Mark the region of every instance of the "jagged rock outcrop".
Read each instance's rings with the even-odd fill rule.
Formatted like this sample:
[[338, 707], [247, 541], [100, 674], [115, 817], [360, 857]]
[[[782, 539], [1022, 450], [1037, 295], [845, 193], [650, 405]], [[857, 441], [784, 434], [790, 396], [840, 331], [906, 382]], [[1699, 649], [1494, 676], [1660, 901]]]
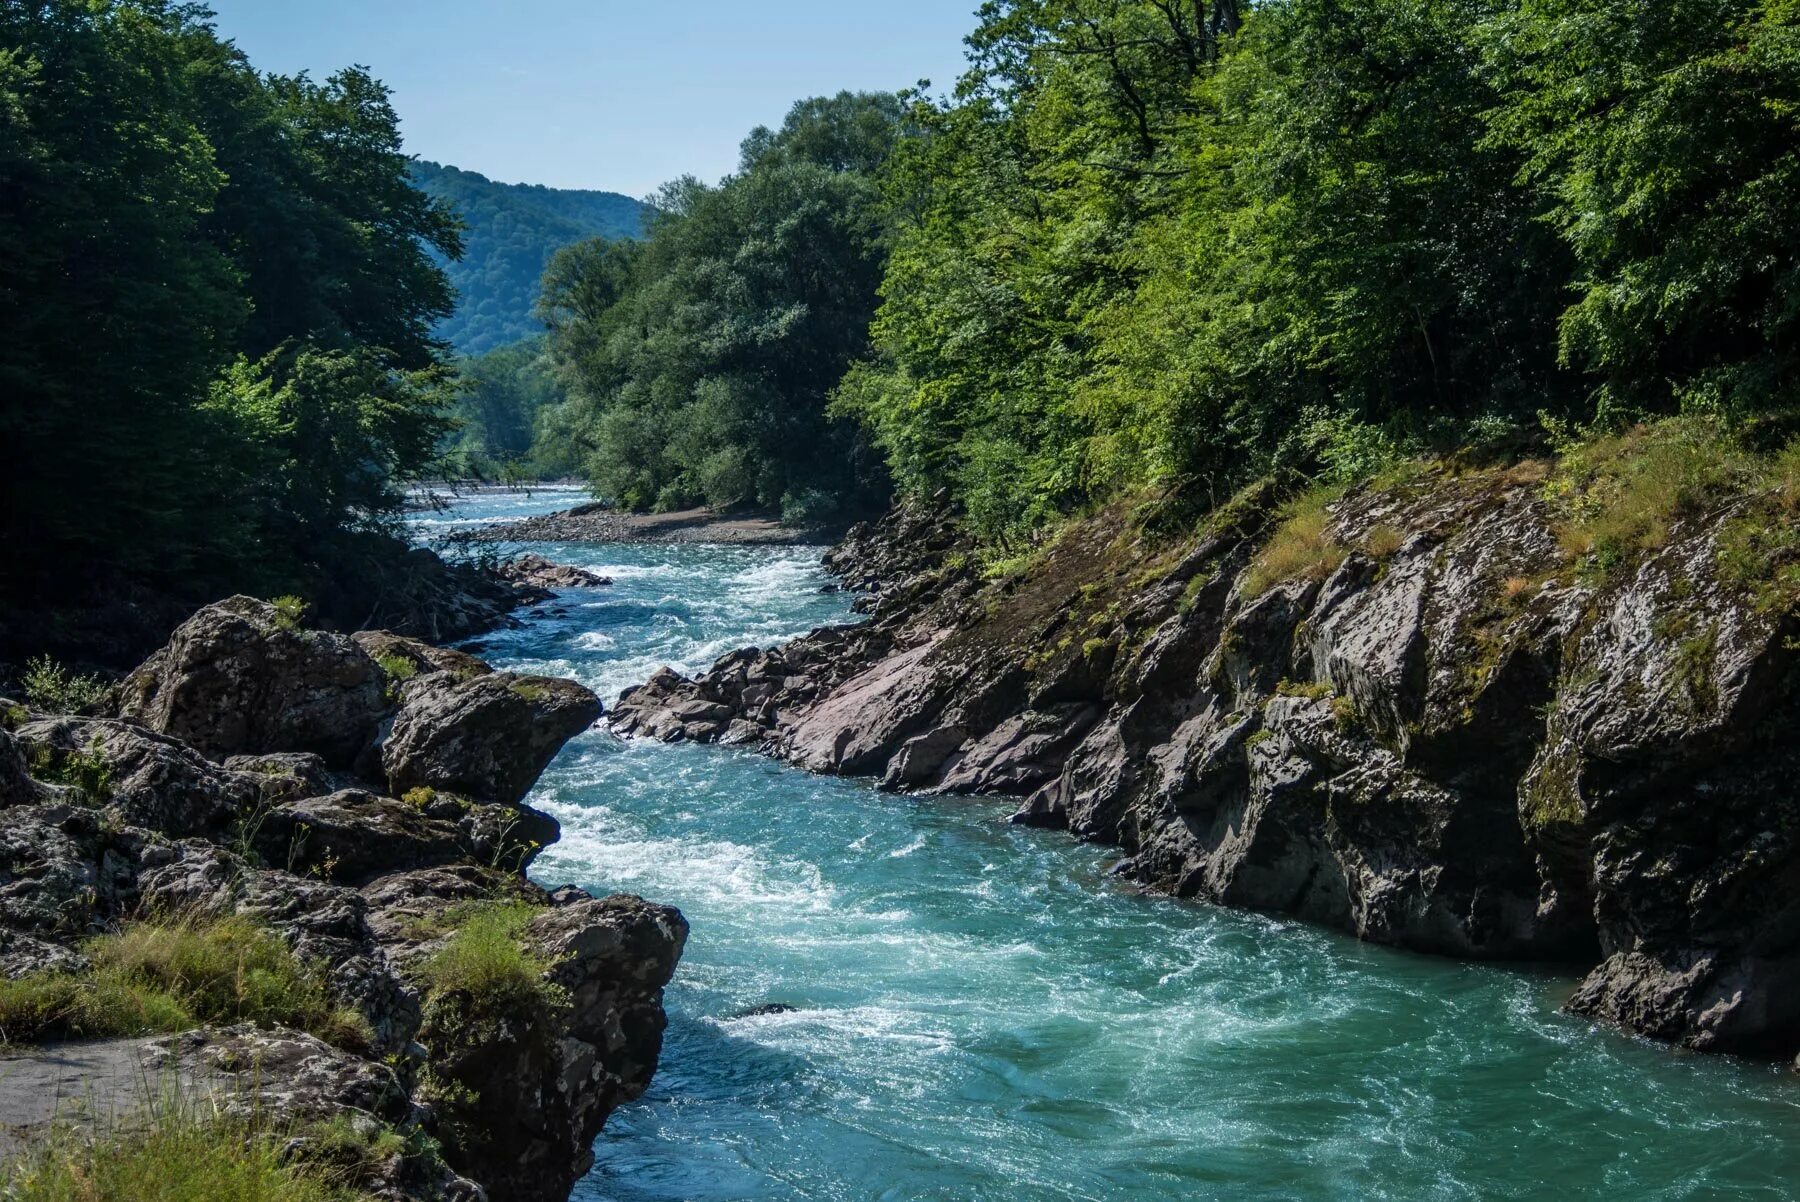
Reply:
[[[591, 1162], [591, 1144], [610, 1111], [646, 1088], [661, 1045], [663, 992], [682, 949], [687, 926], [677, 911], [625, 896], [597, 900], [571, 886], [547, 894], [522, 876], [533, 856], [559, 835], [555, 821], [520, 802], [557, 749], [600, 716], [599, 700], [573, 682], [496, 671], [473, 657], [381, 632], [346, 638], [300, 628], [267, 604], [239, 597], [199, 612], [127, 682], [120, 719], [33, 714], [9, 703], [0, 716], [0, 974], [83, 972], [85, 940], [141, 915], [244, 916], [280, 937], [317, 975], [331, 1003], [358, 1016], [335, 1049], [297, 1031], [213, 1028], [159, 1043], [123, 1040], [96, 1055], [94, 1074], [147, 1057], [192, 1085], [251, 1073], [248, 1097], [297, 1122], [336, 1117], [428, 1134], [421, 1155], [401, 1157], [358, 1186], [389, 1199], [563, 1199]], [[431, 964], [467, 916], [502, 901], [538, 911], [522, 938], [543, 971], [531, 998], [489, 998], [438, 988]], [[32, 1053], [14, 1053], [0, 1071], [38, 1072]]]
[[560, 1202], [593, 1164], [592, 1144], [608, 1113], [621, 1103], [642, 1095], [654, 1070], [666, 1021], [659, 1000], [685, 942], [687, 927], [677, 911], [629, 897], [575, 900], [533, 920], [526, 939], [555, 965], [548, 974], [557, 1001], [547, 1006], [533, 999], [486, 1001], [451, 992], [434, 1000], [419, 1035], [438, 1078], [460, 1085], [464, 1096], [444, 1104], [440, 1128], [451, 1143], [452, 1162], [486, 1184], [495, 1196], [527, 1202]]
[[503, 562], [497, 570], [501, 578], [518, 585], [526, 585], [544, 589], [596, 588], [609, 586], [614, 582], [609, 578], [576, 566], [556, 563], [534, 553], [526, 553]]
[[1800, 1045], [1800, 829], [1791, 782], [1800, 766], [1800, 648], [1794, 616], [1771, 612], [1719, 577], [1717, 540], [1731, 508], [1678, 522], [1665, 546], [1624, 575], [1582, 576], [1562, 554], [1537, 464], [1426, 472], [1393, 486], [1359, 488], [1331, 505], [1323, 536], [1289, 549], [1286, 571], [1257, 560], [1280, 520], [1269, 497], [1253, 489], [1188, 533], [1161, 534], [1121, 507], [1068, 529], [1021, 573], [985, 582], [948, 518], [914, 509], [852, 532], [826, 564], [863, 594], [866, 625], [825, 629], [772, 651], [737, 651], [691, 682], [665, 670], [621, 698], [610, 719], [620, 734], [752, 745], [816, 771], [878, 776], [886, 787], [1018, 797], [1017, 819], [1122, 847], [1130, 876], [1174, 895], [1301, 916], [1378, 942], [1461, 957], [1543, 959], [1594, 967], [1571, 1002], [1574, 1010], [1697, 1048], [1795, 1054]]

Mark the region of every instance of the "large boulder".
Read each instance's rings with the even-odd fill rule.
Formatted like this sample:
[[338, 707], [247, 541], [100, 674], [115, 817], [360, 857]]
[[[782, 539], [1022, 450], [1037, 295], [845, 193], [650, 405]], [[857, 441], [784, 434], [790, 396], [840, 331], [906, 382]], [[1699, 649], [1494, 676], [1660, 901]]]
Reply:
[[398, 794], [424, 787], [510, 805], [522, 800], [551, 759], [570, 738], [593, 725], [603, 713], [600, 701], [589, 690], [569, 680], [500, 672], [466, 677], [442, 670], [417, 677], [406, 685], [403, 703], [380, 747], [380, 767], [391, 792]]
[[450, 795], [415, 796], [411, 802], [348, 788], [332, 794], [273, 806], [260, 815], [254, 834], [256, 849], [273, 865], [335, 881], [361, 884], [387, 874], [467, 859], [483, 864], [521, 872], [541, 848], [557, 839], [559, 831], [555, 820], [527, 807], [469, 802]]
[[121, 685], [120, 715], [188, 743], [212, 758], [272, 752], [314, 752], [334, 767], [347, 767], [371, 740], [389, 707], [383, 673], [350, 637], [304, 629], [270, 603], [238, 595], [202, 609], [175, 631], [170, 642], [131, 674]]

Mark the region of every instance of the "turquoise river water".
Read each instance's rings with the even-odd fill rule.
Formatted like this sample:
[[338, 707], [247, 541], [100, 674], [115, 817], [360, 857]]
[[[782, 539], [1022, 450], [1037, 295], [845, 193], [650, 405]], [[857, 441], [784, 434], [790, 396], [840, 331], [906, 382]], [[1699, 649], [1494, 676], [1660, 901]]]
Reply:
[[[864, 782], [817, 778], [738, 750], [622, 742], [596, 730], [568, 744], [531, 799], [562, 821], [563, 837], [533, 867], [540, 882], [629, 891], [681, 907], [693, 929], [668, 1000], [670, 1023], [661, 1067], [646, 1097], [613, 1115], [577, 1197], [585, 1202], [1202, 1199], [1786, 1198], [1800, 1196], [1800, 1080], [1781, 1067], [1672, 1053], [1559, 1014], [1567, 974], [1461, 963], [1375, 948], [1296, 923], [1142, 896], [1105, 875], [1107, 851], [1005, 824], [1006, 806], [977, 800], [881, 794]], [[740, 644], [771, 644], [848, 615], [844, 597], [820, 594], [819, 548], [544, 545], [532, 549], [613, 575], [614, 588], [566, 595], [560, 608], [480, 643], [496, 664], [577, 678], [609, 700], [665, 662], [692, 671]], [[422, 533], [569, 505], [570, 492], [476, 496], [419, 522]], [[796, 1010], [745, 1017], [770, 1002]]]

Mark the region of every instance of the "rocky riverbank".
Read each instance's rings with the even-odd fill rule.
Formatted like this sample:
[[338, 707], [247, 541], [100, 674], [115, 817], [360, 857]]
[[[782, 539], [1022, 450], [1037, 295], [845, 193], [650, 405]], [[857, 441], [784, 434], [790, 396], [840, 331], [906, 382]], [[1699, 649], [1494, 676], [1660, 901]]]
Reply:
[[[595, 898], [572, 886], [547, 894], [523, 875], [558, 825], [521, 801], [558, 748], [602, 716], [600, 701], [573, 681], [495, 671], [475, 658], [384, 631], [344, 635], [303, 628], [290, 611], [237, 596], [199, 611], [117, 688], [107, 718], [44, 713], [0, 702], [0, 974], [11, 984], [9, 1017], [64, 1034], [93, 1034], [106, 939], [148, 930], [211, 933], [226, 919], [271, 935], [322, 996], [312, 1008], [333, 1016], [311, 1032], [273, 1023], [221, 1023], [163, 1037], [133, 1035], [42, 1052], [11, 1045], [0, 1074], [56, 1086], [12, 1098], [0, 1111], [16, 1142], [41, 1137], [62, 1098], [86, 1098], [113, 1114], [144, 1106], [145, 1082], [165, 1073], [229, 1112], [281, 1116], [302, 1150], [321, 1123], [397, 1133], [362, 1162], [355, 1187], [382, 1198], [563, 1200], [592, 1162], [591, 1145], [612, 1108], [644, 1090], [656, 1065], [665, 1020], [660, 1000], [688, 933], [680, 913], [630, 896]], [[154, 1032], [172, 1003], [152, 997], [141, 1022]], [[36, 1011], [19, 998], [67, 998]]]
[[611, 718], [620, 734], [750, 745], [815, 771], [879, 777], [885, 787], [1016, 797], [1016, 819], [1122, 848], [1121, 873], [1176, 896], [1299, 916], [1380, 943], [1465, 958], [1563, 961], [1585, 975], [1569, 1005], [1575, 1012], [1697, 1049], [1794, 1056], [1800, 1045], [1800, 833], [1800, 648], [1793, 614], [1726, 576], [1722, 550], [1743, 532], [1746, 498], [1676, 515], [1641, 552], [1598, 568], [1571, 555], [1545, 490], [1546, 463], [1490, 467], [1440, 464], [1297, 511], [1253, 489], [1196, 524], [1122, 506], [1070, 527], [1024, 562], [987, 569], [949, 516], [914, 508], [853, 532], [826, 562], [847, 585], [865, 590], [866, 625], [824, 629], [779, 649], [735, 651], [696, 681], [665, 670], [621, 699]]
[[588, 503], [559, 512], [465, 530], [452, 537], [457, 541], [471, 543], [526, 542], [596, 543], [649, 542], [760, 545], [807, 545], [832, 541], [844, 531], [842, 526], [785, 523], [775, 513], [719, 514], [705, 508], [663, 513], [629, 513], [603, 503]]
[[[453, 560], [390, 536], [373, 534], [347, 538], [319, 562], [299, 572], [291, 588], [309, 598], [312, 622], [331, 630], [382, 629], [436, 643], [454, 642], [514, 621], [515, 611], [553, 599], [555, 589], [593, 584], [534, 571], [531, 563], [519, 568]], [[44, 583], [42, 591], [56, 600], [48, 603], [0, 608], [0, 686], [29, 655], [44, 653], [77, 666], [118, 674], [137, 664], [203, 601], [184, 588], [150, 585], [123, 575]]]

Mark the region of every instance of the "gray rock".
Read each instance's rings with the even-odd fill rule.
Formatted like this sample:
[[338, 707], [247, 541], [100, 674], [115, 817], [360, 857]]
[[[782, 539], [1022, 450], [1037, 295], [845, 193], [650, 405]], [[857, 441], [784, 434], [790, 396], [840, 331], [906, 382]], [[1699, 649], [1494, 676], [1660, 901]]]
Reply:
[[215, 765], [183, 743], [127, 721], [84, 718], [44, 718], [21, 725], [15, 736], [38, 766], [38, 776], [66, 785], [71, 799], [105, 809], [114, 821], [178, 837], [219, 832], [254, 809], [261, 792], [258, 780]]
[[169, 643], [130, 675], [120, 687], [120, 715], [185, 742], [211, 758], [274, 752], [314, 752], [334, 767], [348, 767], [372, 738], [387, 708], [381, 672], [364, 651], [346, 636], [298, 628], [266, 602], [238, 595], [202, 609], [175, 631]]
[[603, 709], [592, 693], [576, 683], [563, 679], [496, 673], [461, 679], [448, 671], [418, 677], [407, 685], [402, 706], [380, 748], [380, 762], [390, 790], [398, 794], [419, 787], [447, 790], [484, 800], [510, 804], [521, 800], [562, 745], [598, 720]]
[[557, 564], [539, 555], [528, 553], [508, 560], [500, 565], [498, 570], [501, 577], [509, 582], [547, 589], [594, 588], [609, 586], [614, 582], [609, 578], [572, 565]]

